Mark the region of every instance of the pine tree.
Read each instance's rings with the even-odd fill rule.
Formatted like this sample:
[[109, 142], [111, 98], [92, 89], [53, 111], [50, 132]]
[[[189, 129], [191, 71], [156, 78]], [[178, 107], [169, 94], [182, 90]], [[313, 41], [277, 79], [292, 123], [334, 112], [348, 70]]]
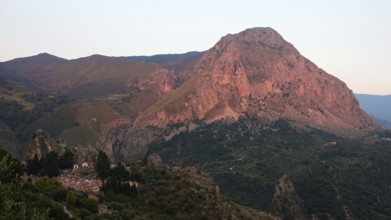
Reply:
[[30, 160], [27, 161], [27, 168], [26, 168], [28, 176], [29, 175], [34, 175], [34, 176], [38, 175], [39, 172], [41, 168], [41, 164], [37, 156], [38, 155], [34, 155], [34, 158]]
[[99, 151], [97, 161], [97, 171], [98, 177], [104, 180], [108, 178], [111, 172], [110, 167], [110, 162], [107, 156], [103, 151]]
[[45, 155], [41, 160], [42, 167], [42, 171], [43, 175], [47, 175], [49, 177], [59, 176], [60, 173], [59, 168], [58, 157], [56, 153], [52, 151]]
[[129, 171], [126, 170], [125, 166], [120, 163], [118, 163], [117, 166], [112, 169], [112, 172], [110, 178], [113, 181], [121, 183], [126, 182], [130, 180], [130, 175]]
[[59, 162], [59, 168], [62, 169], [72, 169], [73, 167], [73, 161], [74, 155], [71, 151], [67, 149], [64, 154], [60, 157]]

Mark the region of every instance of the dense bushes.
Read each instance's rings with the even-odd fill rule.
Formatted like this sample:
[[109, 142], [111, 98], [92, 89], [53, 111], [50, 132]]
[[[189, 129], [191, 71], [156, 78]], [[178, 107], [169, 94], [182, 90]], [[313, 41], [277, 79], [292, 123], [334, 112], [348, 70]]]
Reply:
[[[319, 130], [307, 128], [301, 129], [290, 126], [289, 122], [281, 120], [271, 124], [264, 122], [259, 119], [242, 117], [236, 122], [229, 124], [222, 122], [217, 122], [199, 127], [191, 132], [183, 132], [168, 141], [160, 140], [151, 144], [149, 153], [158, 153], [164, 162], [171, 164], [181, 164], [194, 166], [211, 174], [217, 180], [223, 193], [238, 203], [265, 210], [269, 210], [276, 183], [284, 175], [288, 175], [292, 180], [298, 195], [303, 201], [308, 215], [314, 214], [320, 218], [326, 216], [333, 216], [338, 219], [344, 219], [346, 215], [342, 205], [344, 204], [350, 215], [358, 219], [364, 219], [369, 218], [380, 219], [384, 216], [391, 216], [391, 206], [389, 184], [391, 180], [391, 150], [389, 142], [370, 136], [359, 139], [352, 139], [336, 136]], [[390, 137], [390, 132], [382, 134], [376, 134], [380, 137]]]

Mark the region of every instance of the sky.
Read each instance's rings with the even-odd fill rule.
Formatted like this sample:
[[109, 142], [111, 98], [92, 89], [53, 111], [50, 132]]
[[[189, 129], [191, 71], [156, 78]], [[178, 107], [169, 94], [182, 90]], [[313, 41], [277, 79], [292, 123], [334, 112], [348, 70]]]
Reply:
[[68, 59], [73, 59], [98, 54], [113, 56], [147, 55], [171, 53], [182, 53], [190, 51], [203, 51], [209, 49], [223, 36], [229, 33], [236, 33], [251, 27], [271, 27], [280, 33], [287, 41], [291, 43], [306, 57], [326, 71], [344, 81], [353, 92], [358, 93], [386, 95], [391, 93], [391, 1], [387, 0], [277, 0], [273, 1], [255, 0], [199, 0], [195, 1], [173, 0], [68, 0], [64, 1], [42, 0], [0, 0], [0, 62], [20, 57], [30, 56], [45, 52]]

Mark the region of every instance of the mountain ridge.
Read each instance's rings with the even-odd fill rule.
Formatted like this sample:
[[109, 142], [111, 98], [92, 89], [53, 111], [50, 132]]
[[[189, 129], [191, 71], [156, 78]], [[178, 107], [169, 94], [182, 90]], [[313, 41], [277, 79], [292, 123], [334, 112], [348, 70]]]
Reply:
[[355, 94], [356, 97], [359, 102], [361, 107], [369, 114], [380, 124], [388, 128], [391, 128], [391, 95], [383, 95], [363, 94]]

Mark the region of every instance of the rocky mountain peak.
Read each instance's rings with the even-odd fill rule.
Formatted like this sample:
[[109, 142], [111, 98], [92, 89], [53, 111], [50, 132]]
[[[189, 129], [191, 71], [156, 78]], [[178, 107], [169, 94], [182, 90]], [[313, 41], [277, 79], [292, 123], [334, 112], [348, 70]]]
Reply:
[[259, 27], [247, 29], [237, 34], [229, 34], [221, 38], [221, 39], [216, 45], [217, 47], [228, 44], [232, 43], [241, 44], [247, 44], [247, 46], [254, 44], [259, 44], [268, 47], [278, 49], [291, 49], [293, 46], [284, 40], [282, 36], [278, 32], [271, 28], [268, 27], [264, 28]]
[[251, 28], [237, 34], [229, 34], [224, 37], [201, 58], [194, 68], [185, 74], [188, 78], [184, 84], [170, 94], [166, 98], [149, 109], [136, 120], [136, 125], [153, 125], [161, 127], [180, 122], [196, 120], [213, 121], [225, 118], [232, 118], [237, 119], [240, 115], [248, 114], [264, 118], [269, 120], [286, 119], [313, 127], [327, 130], [333, 133], [358, 133], [373, 130], [379, 128], [359, 106], [350, 89], [341, 81], [319, 68], [309, 60], [304, 57], [289, 43], [284, 40], [277, 32], [270, 28]]

